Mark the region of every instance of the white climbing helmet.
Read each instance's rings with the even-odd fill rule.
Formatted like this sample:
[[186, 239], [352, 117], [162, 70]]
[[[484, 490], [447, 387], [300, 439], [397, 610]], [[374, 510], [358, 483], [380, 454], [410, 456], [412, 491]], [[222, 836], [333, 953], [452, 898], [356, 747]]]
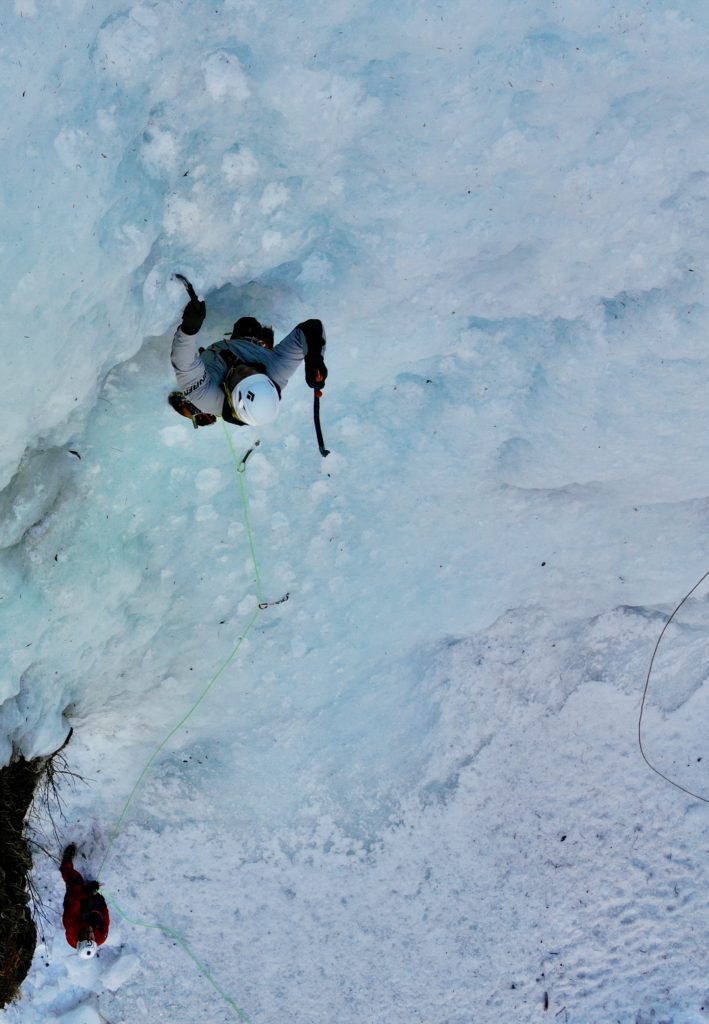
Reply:
[[89, 959], [94, 957], [98, 951], [98, 947], [96, 942], [93, 938], [80, 940], [77, 944], [77, 954], [83, 959]]
[[260, 426], [273, 422], [278, 415], [280, 400], [278, 390], [273, 382], [266, 374], [256, 373], [246, 377], [233, 388], [232, 397], [233, 407], [238, 417], [246, 424], [254, 426]]

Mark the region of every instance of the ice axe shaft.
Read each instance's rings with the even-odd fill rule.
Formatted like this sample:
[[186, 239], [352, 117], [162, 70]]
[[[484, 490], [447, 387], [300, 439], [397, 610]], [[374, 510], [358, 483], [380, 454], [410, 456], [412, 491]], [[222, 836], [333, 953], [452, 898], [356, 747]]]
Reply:
[[323, 435], [320, 420], [320, 413], [319, 409], [320, 401], [320, 394], [318, 390], [314, 390], [314, 421], [317, 439], [321, 455], [325, 457], [330, 454], [329, 450], [325, 448]]
[[191, 283], [184, 275], [175, 272], [174, 277], [182, 283], [186, 290], [191, 300], [198, 301], [198, 297]]

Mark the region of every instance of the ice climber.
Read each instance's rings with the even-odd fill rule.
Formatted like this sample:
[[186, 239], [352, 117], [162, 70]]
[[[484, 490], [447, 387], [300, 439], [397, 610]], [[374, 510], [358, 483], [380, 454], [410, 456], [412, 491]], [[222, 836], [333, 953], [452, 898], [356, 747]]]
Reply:
[[325, 332], [320, 319], [309, 319], [299, 324], [274, 347], [273, 330], [251, 316], [241, 316], [234, 324], [230, 338], [218, 341], [206, 348], [197, 348], [196, 337], [206, 316], [206, 303], [198, 298], [191, 284], [181, 275], [175, 275], [184, 285], [190, 297], [172, 341], [171, 360], [180, 390], [169, 395], [169, 402], [176, 411], [192, 420], [195, 427], [213, 424], [219, 416], [234, 425], [262, 426], [275, 420], [278, 414], [282, 391], [300, 364], [304, 362], [306, 384], [319, 396], [328, 372], [323, 359], [326, 342]]
[[95, 956], [99, 946], [105, 942], [108, 935], [110, 920], [108, 908], [105, 900], [98, 891], [99, 881], [85, 881], [80, 872], [74, 868], [73, 863], [77, 847], [72, 843], [64, 850], [60, 870], [66, 885], [63, 909], [63, 922], [68, 943], [77, 950], [80, 957], [88, 959]]

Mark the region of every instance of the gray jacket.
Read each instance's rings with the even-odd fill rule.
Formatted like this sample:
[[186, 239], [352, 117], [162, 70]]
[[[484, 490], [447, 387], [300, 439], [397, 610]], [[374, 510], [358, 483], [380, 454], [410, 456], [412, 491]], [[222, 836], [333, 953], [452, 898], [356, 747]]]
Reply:
[[220, 386], [227, 372], [227, 367], [218, 353], [226, 348], [244, 364], [263, 364], [268, 375], [282, 390], [307, 354], [307, 342], [305, 333], [297, 326], [270, 351], [251, 340], [239, 338], [219, 341], [199, 352], [196, 335], [186, 335], [178, 328], [172, 341], [171, 362], [176, 374], [178, 388], [189, 401], [202, 411], [218, 416], [222, 413], [224, 394]]

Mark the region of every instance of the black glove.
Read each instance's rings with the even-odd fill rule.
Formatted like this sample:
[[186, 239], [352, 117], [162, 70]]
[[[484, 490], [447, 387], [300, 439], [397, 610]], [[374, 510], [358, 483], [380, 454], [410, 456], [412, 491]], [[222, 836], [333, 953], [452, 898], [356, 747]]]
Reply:
[[306, 382], [310, 388], [321, 390], [323, 388], [328, 374], [328, 371], [321, 354], [314, 356], [309, 355], [305, 357], [305, 376]]
[[206, 305], [204, 301], [199, 299], [193, 287], [186, 277], [180, 274], [175, 274], [175, 277], [182, 282], [189, 295], [190, 300], [183, 310], [183, 315], [180, 328], [183, 333], [189, 335], [193, 335], [198, 333], [204, 321], [206, 314]]
[[312, 357], [321, 354], [324, 349], [326, 341], [324, 329], [322, 323], [319, 319], [310, 319], [300, 323], [296, 326], [305, 334], [308, 355]]
[[204, 301], [195, 298], [190, 300], [184, 309], [180, 328], [184, 334], [190, 335], [194, 335], [198, 333], [204, 321], [206, 314], [206, 305]]

